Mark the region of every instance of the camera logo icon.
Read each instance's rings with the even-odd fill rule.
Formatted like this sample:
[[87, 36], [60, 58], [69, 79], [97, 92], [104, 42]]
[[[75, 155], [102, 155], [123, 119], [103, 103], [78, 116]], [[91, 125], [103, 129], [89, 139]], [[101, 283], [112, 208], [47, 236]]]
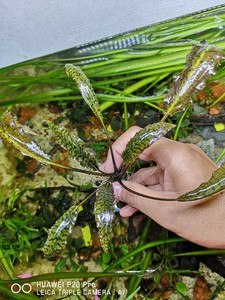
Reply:
[[25, 294], [27, 294], [31, 292], [32, 288], [31, 284], [27, 283], [22, 284], [22, 285], [18, 283], [15, 283], [11, 285], [11, 291], [15, 294], [17, 294], [21, 292], [21, 291]]

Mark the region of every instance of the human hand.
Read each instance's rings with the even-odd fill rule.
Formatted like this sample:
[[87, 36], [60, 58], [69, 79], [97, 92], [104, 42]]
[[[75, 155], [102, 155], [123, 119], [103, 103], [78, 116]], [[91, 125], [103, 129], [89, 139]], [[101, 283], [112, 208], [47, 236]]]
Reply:
[[[165, 138], [162, 138], [147, 149], [140, 155], [140, 159], [150, 162], [155, 161], [158, 166], [141, 169], [130, 177], [128, 181], [122, 181], [128, 188], [145, 195], [161, 198], [176, 198], [180, 195], [196, 188], [203, 182], [208, 181], [214, 171], [217, 167], [209, 157], [197, 146], [173, 141]], [[223, 215], [221, 211], [223, 196], [213, 196], [209, 199], [205, 199], [191, 202], [164, 201], [148, 199], [143, 196], [138, 196], [128, 191], [118, 183], [114, 183], [114, 188], [115, 198], [129, 204], [121, 209], [120, 214], [127, 217], [131, 216], [135, 211], [139, 210], [146, 214], [164, 227], [176, 233], [181, 236], [199, 244], [210, 247], [225, 247], [225, 234], [223, 229], [224, 240], [221, 240], [221, 227], [224, 222], [225, 208], [222, 208]], [[141, 129], [138, 127], [131, 127], [128, 131], [123, 134], [112, 146], [117, 167], [122, 164], [122, 159], [121, 155], [127, 143], [133, 135]], [[110, 151], [106, 161], [101, 167], [102, 170], [108, 173], [113, 171], [112, 161]]]

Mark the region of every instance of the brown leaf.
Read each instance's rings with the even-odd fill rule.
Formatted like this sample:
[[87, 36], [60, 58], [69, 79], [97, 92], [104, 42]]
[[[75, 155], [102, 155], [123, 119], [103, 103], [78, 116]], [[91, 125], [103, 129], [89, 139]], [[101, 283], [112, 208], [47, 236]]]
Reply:
[[225, 58], [223, 52], [219, 48], [214, 45], [209, 44], [203, 41], [194, 46], [190, 52], [187, 57], [186, 66], [184, 70], [174, 78], [172, 90], [171, 88], [164, 100], [168, 107], [166, 114], [162, 120], [164, 121], [167, 116], [172, 116], [176, 113], [185, 110], [192, 101], [193, 95], [204, 88], [206, 84], [206, 80], [210, 77], [215, 74], [214, 68], [219, 65], [221, 60]]

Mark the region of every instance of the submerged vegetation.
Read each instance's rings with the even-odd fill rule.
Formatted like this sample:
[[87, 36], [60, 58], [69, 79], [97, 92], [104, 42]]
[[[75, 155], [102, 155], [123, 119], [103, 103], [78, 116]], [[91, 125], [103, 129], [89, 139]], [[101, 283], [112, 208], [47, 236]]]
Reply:
[[[25, 282], [72, 278], [92, 278], [111, 277], [110, 281], [99, 282], [95, 289], [107, 289], [115, 299], [126, 299], [120, 290], [114, 288], [115, 277], [131, 277], [126, 289], [127, 299], [132, 299], [139, 293], [140, 285], [147, 299], [151, 299], [154, 290], [156, 290], [163, 274], [167, 274], [170, 279], [170, 286], [177, 293], [188, 299], [186, 287], [181, 283], [173, 281], [175, 272], [173, 268], [176, 255], [168, 244], [183, 243], [183, 238], [168, 238], [168, 232], [161, 231], [162, 240], [148, 241], [148, 235], [152, 222], [148, 220], [136, 246], [128, 245], [122, 234], [123, 226], [115, 225], [115, 208], [112, 183], [117, 181], [126, 188], [122, 182], [134, 168], [140, 167], [137, 162], [139, 154], [151, 144], [169, 132], [171, 138], [177, 138], [185, 126], [185, 116], [192, 113], [191, 102], [196, 101], [199, 91], [208, 88], [209, 81], [219, 86], [224, 84], [224, 54], [225, 8], [222, 7], [152, 26], [90, 45], [67, 51], [68, 58], [63, 58], [64, 53], [4, 68], [0, 72], [0, 83], [2, 87], [0, 98], [2, 113], [0, 132], [1, 137], [24, 154], [43, 163], [68, 172], [84, 173], [96, 176], [97, 193], [92, 184], [80, 186], [72, 184], [68, 187], [50, 187], [18, 186], [15, 190], [8, 186], [2, 188], [0, 201], [2, 205], [0, 224], [2, 233], [0, 252], [1, 262], [0, 267], [9, 279], [18, 281], [14, 266], [18, 262], [34, 261], [42, 250], [47, 258], [58, 260], [55, 266], [55, 273], [31, 277]], [[43, 126], [54, 133], [55, 140], [73, 158], [79, 162], [80, 166], [72, 166], [53, 160], [51, 154], [43, 150], [35, 140], [37, 134], [27, 126], [21, 124], [16, 116], [8, 110], [16, 111], [16, 105], [55, 102], [63, 109], [71, 102], [71, 106], [69, 118], [74, 122], [87, 117], [88, 109], [81, 101], [75, 101], [83, 99], [94, 114], [94, 120], [98, 127], [102, 127], [105, 140], [103, 151], [109, 146], [115, 171], [107, 175], [99, 169], [99, 161], [82, 139], [70, 133], [66, 128], [59, 125], [61, 121], [60, 117], [54, 120], [44, 120]], [[157, 122], [153, 121], [133, 137], [122, 154], [123, 164], [119, 169], [115, 164], [110, 135], [111, 126], [106, 125], [106, 116], [103, 112], [119, 102], [123, 115], [116, 130], [125, 130], [131, 125], [135, 117], [131, 110], [140, 110], [140, 104], [145, 105], [157, 114]], [[101, 246], [105, 252], [99, 251], [96, 260], [102, 267], [102, 272], [89, 272], [83, 263], [74, 260], [74, 255], [90, 244], [90, 236], [96, 231], [87, 227], [86, 223], [97, 225]], [[224, 164], [214, 173], [208, 183], [203, 183], [199, 188], [176, 199], [157, 199], [188, 201], [208, 196], [224, 189]], [[15, 282], [0, 279], [0, 292], [16, 299], [37, 299], [37, 295], [13, 294], [5, 284]], [[146, 292], [139, 276], [148, 276], [155, 272], [151, 285]], [[81, 224], [83, 237], [74, 240], [71, 235], [75, 224]], [[211, 99], [202, 105], [211, 107], [219, 103], [218, 99]], [[84, 190], [88, 195], [73, 203], [77, 195]], [[30, 199], [36, 199], [37, 207], [28, 208]], [[114, 237], [114, 243], [110, 242], [114, 233], [120, 237]], [[208, 250], [201, 250], [199, 254], [208, 254]], [[70, 78], [66, 77], [63, 66], [66, 62], [65, 71]], [[45, 231], [50, 228], [47, 240]], [[60, 254], [67, 244], [67, 251]], [[66, 173], [62, 175], [70, 183]], [[61, 272], [67, 268], [72, 272]], [[215, 251], [214, 253], [224, 253], [225, 251]], [[94, 143], [96, 150], [99, 145]]]

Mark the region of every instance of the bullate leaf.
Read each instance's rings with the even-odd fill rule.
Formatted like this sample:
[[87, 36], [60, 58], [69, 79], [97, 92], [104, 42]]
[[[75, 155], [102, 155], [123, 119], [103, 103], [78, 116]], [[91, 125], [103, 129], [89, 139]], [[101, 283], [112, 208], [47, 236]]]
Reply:
[[78, 137], [74, 136], [71, 135], [68, 131], [64, 129], [54, 125], [54, 123], [50, 122], [48, 122], [48, 124], [53, 131], [57, 141], [62, 147], [66, 149], [72, 158], [76, 158], [80, 164], [84, 167], [89, 169], [96, 170], [98, 169], [97, 162], [94, 157], [92, 153], [91, 154], [85, 146], [85, 145], [84, 141]]
[[50, 229], [48, 232], [48, 237], [42, 249], [43, 252], [46, 258], [51, 259], [58, 256], [61, 252], [61, 251], [65, 249], [66, 245], [67, 237], [71, 234], [73, 226], [75, 225], [77, 219], [78, 213], [78, 207], [76, 206], [71, 206], [56, 222]]
[[178, 75], [174, 77], [173, 86], [166, 96], [164, 100], [168, 107], [165, 115], [163, 119], [164, 121], [167, 115], [172, 116], [176, 113], [184, 110], [192, 101], [193, 96], [200, 90], [204, 88], [206, 84], [206, 80], [211, 76], [215, 74], [214, 68], [219, 65], [222, 59], [225, 59], [224, 53], [217, 47], [215, 45], [209, 44], [203, 41], [194, 46], [190, 52], [187, 56], [186, 66], [184, 70]]
[[96, 196], [95, 208], [94, 209], [96, 224], [98, 228], [99, 232], [99, 235], [102, 247], [105, 252], [107, 252], [109, 248], [109, 243], [111, 239], [112, 233], [112, 224], [114, 217], [114, 202], [113, 187], [111, 183], [107, 181], [104, 181], [100, 186], [97, 191]]
[[68, 76], [71, 76], [72, 78], [76, 83], [80, 91], [83, 98], [87, 104], [88, 104], [92, 111], [99, 119], [103, 125], [104, 128], [104, 126], [103, 117], [100, 108], [98, 100], [91, 84], [89, 80], [81, 68], [72, 64], [66, 64], [65, 66], [65, 70]]
[[215, 171], [213, 173], [209, 181], [201, 184], [199, 187], [178, 197], [177, 201], [191, 201], [201, 199], [210, 196], [219, 192], [220, 192], [225, 189], [225, 163], [222, 163], [220, 167]]
[[157, 122], [159, 123], [150, 124], [145, 127], [135, 134], [133, 138], [128, 142], [125, 149], [122, 154], [123, 162], [126, 167], [137, 159], [142, 152], [151, 145], [162, 137], [176, 125], [164, 122]]
[[0, 137], [7, 142], [17, 149], [22, 152], [23, 155], [26, 155], [39, 161], [42, 163], [70, 170], [72, 168], [53, 162], [48, 154], [44, 152], [38, 144], [29, 137], [29, 135], [36, 135], [31, 131], [30, 131], [28, 127], [22, 125], [17, 122], [17, 118], [8, 111], [3, 115], [0, 125]]

